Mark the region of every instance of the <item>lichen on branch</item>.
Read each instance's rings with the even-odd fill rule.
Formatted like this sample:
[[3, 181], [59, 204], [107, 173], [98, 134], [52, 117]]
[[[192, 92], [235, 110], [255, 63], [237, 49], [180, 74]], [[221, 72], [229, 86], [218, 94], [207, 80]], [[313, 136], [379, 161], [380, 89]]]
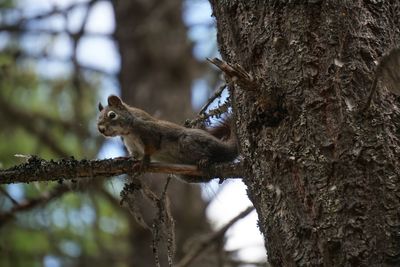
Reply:
[[[25, 163], [12, 167], [8, 169], [0, 170], [0, 184], [21, 183], [26, 183], [40, 181], [50, 181], [69, 180], [85, 178], [90, 178], [111, 177], [123, 174], [133, 174], [143, 171], [141, 167], [141, 161], [126, 157], [122, 157], [110, 159], [94, 160], [77, 160], [73, 158], [63, 159], [57, 161], [51, 160], [47, 161], [36, 156], [31, 156]], [[145, 172], [156, 173], [176, 174], [183, 175], [193, 175], [195, 176], [204, 175], [195, 165], [169, 164], [155, 162], [146, 167]], [[206, 175], [210, 177], [229, 178], [241, 177], [241, 164], [228, 163], [211, 166]]]

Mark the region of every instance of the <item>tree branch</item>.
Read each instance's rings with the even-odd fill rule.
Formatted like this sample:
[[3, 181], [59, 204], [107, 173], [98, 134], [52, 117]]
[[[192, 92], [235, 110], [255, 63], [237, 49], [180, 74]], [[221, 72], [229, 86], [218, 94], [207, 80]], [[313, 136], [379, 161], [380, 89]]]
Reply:
[[16, 23], [20, 24], [33, 20], [38, 20], [45, 19], [54, 15], [56, 15], [60, 14], [64, 15], [76, 8], [81, 7], [92, 5], [96, 2], [98, 2], [101, 0], [91, 0], [87, 2], [80, 2], [74, 3], [65, 8], [59, 9], [61, 8], [54, 7], [52, 10], [36, 15], [30, 17], [22, 18], [18, 21]]
[[[141, 171], [141, 161], [130, 158], [119, 157], [119, 158], [99, 160], [76, 160], [72, 158], [56, 161], [52, 160], [48, 161], [42, 159], [36, 156], [31, 156], [27, 162], [4, 170], [0, 170], [0, 184], [21, 183], [27, 183], [37, 181], [47, 181], [68, 180], [84, 178], [89, 178], [110, 177], [123, 174], [133, 174]], [[241, 164], [236, 164], [232, 163], [215, 165], [210, 167], [206, 174], [202, 173], [196, 166], [192, 165], [171, 164], [157, 163], [151, 163], [144, 172], [200, 176], [227, 178], [238, 178], [242, 176], [241, 172], [242, 168]]]
[[58, 198], [68, 191], [70, 191], [70, 186], [69, 186], [65, 184], [61, 184], [63, 185], [59, 185], [49, 193], [48, 192], [36, 198], [30, 199], [23, 202], [12, 207], [11, 210], [5, 212], [0, 214], [0, 226], [4, 225], [5, 223], [9, 221], [18, 213], [24, 211], [28, 211], [40, 205], [43, 205], [53, 200]]
[[[45, 34], [51, 36], [58, 36], [63, 34], [67, 35], [73, 39], [78, 34], [69, 32], [67, 29], [62, 30], [44, 29], [27, 28], [22, 26], [18, 24], [11, 24], [9, 25], [0, 25], [0, 32], [6, 32], [10, 33], [23, 35], [26, 34], [30, 34], [34, 35]], [[85, 37], [95, 37], [108, 38], [112, 39], [113, 35], [112, 33], [107, 33], [95, 32], [85, 31], [81, 33], [81, 35], [85, 35]]]

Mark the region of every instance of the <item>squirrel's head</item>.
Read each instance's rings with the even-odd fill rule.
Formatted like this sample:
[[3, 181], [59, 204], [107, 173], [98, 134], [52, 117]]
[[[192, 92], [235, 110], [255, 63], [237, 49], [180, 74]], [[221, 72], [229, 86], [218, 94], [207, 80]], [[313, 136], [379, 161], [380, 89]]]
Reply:
[[97, 121], [97, 125], [99, 132], [105, 136], [117, 136], [130, 134], [128, 129], [127, 124], [129, 124], [130, 114], [126, 106], [119, 97], [111, 94], [108, 98], [108, 106], [105, 107], [104, 108], [100, 102], [98, 106], [100, 113]]

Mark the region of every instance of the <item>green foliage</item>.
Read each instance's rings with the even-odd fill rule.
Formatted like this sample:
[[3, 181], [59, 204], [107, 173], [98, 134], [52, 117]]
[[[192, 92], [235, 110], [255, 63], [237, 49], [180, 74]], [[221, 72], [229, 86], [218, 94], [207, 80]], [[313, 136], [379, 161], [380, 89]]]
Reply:
[[[44, 79], [37, 73], [35, 64], [20, 61], [12, 49], [0, 52], [0, 168], [6, 168], [23, 162], [27, 159], [22, 155], [37, 155], [42, 158], [53, 159], [71, 156], [78, 158], [95, 158], [102, 140], [95, 129], [96, 118], [99, 81], [98, 77], [68, 74], [61, 78]], [[124, 213], [120, 212], [118, 201], [112, 203], [96, 190], [103, 187], [101, 182], [93, 186], [90, 181], [84, 184], [71, 183], [69, 188], [43, 204], [24, 212], [15, 213], [14, 218], [8, 219], [5, 224], [1, 224], [1, 215], [10, 210], [14, 204], [4, 195], [0, 193], [0, 266], [43, 266], [43, 262], [51, 256], [64, 266], [74, 266], [82, 260], [99, 259], [107, 255], [129, 255], [128, 230], [128, 225]], [[15, 189], [19, 192], [18, 202], [22, 203], [45, 198], [61, 186], [57, 183], [37, 183], [11, 187], [3, 186], [11, 195], [15, 195]]]
[[78, 89], [74, 87], [70, 77], [66, 79], [40, 80], [32, 68], [22, 67], [17, 64], [12, 54], [0, 54], [0, 126], [3, 130], [0, 133], [1, 140], [8, 140], [0, 143], [0, 161], [4, 167], [18, 163], [17, 159], [13, 158], [13, 154], [38, 154], [45, 158], [58, 158], [70, 155], [78, 158], [87, 157], [94, 157], [98, 148], [95, 137], [90, 131], [96, 115], [95, 102], [98, 97], [94, 89], [98, 84], [82, 83], [82, 87]]
[[12, 0], [0, 0], [0, 9], [9, 8], [15, 7], [14, 6], [14, 1]]

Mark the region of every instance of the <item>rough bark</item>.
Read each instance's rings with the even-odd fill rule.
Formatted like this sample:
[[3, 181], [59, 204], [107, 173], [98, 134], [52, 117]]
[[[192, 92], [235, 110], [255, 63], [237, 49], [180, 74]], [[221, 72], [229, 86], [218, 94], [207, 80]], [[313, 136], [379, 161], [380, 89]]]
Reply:
[[234, 109], [237, 119], [242, 154], [247, 162], [247, 178], [248, 194], [258, 212], [260, 229], [264, 235], [269, 260], [273, 266], [400, 266], [400, 244], [399, 240], [400, 222], [399, 210], [400, 184], [399, 156], [400, 152], [398, 100], [381, 86], [372, 106], [365, 114], [361, 112], [367, 98], [377, 60], [388, 50], [398, 44], [400, 4], [396, 1], [226, 1], [211, 0], [217, 22], [219, 46], [223, 59], [232, 63], [238, 63], [258, 77], [258, 88], [252, 91], [234, 85]]
[[[192, 116], [190, 100], [190, 87], [197, 66], [191, 54], [191, 45], [187, 38], [186, 29], [182, 20], [182, 0], [156, 1], [158, 0], [132, 1], [113, 1], [117, 21], [116, 36], [121, 56], [121, 67], [120, 78], [122, 98], [129, 104], [143, 109], [155, 116], [179, 123]], [[176, 258], [180, 259], [184, 255], [183, 244], [194, 236], [209, 229], [205, 214], [205, 204], [201, 198], [200, 188], [177, 181], [174, 181], [169, 189], [172, 205], [172, 212], [176, 221], [177, 253]], [[132, 254], [132, 266], [153, 266], [153, 261], [150, 245], [151, 241], [150, 235], [137, 228], [132, 228], [131, 240], [134, 250]], [[161, 188], [165, 185], [157, 178], [152, 181], [153, 188]], [[145, 180], [150, 181], [152, 177], [146, 176]], [[197, 261], [194, 266], [202, 266]]]

